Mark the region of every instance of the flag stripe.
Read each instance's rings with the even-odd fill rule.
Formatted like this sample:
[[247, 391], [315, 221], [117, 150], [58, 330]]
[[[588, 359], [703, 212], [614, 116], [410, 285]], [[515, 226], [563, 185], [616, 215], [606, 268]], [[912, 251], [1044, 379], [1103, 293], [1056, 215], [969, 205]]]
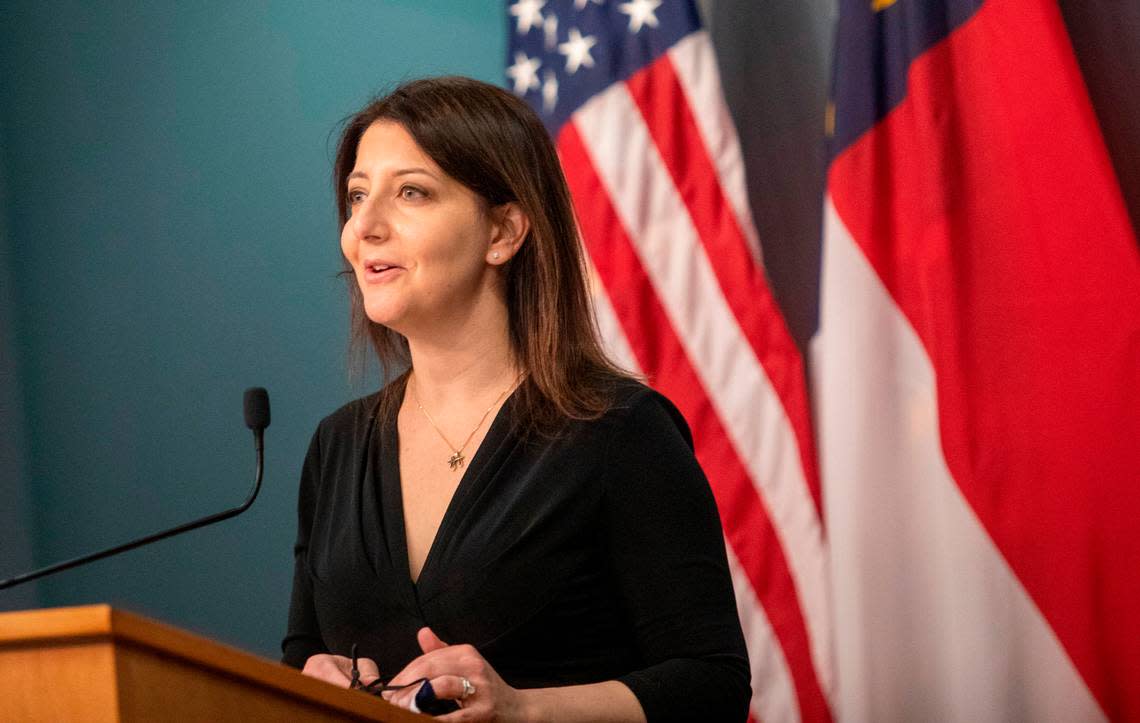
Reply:
[[709, 478], [725, 527], [725, 532], [770, 620], [787, 660], [804, 720], [830, 720], [830, 714], [812, 665], [808, 636], [789, 567], [765, 508], [707, 395], [702, 384], [661, 303], [595, 166], [595, 157], [588, 151], [575, 122], [564, 126], [557, 142], [581, 222], [583, 236], [600, 278], [607, 288], [621, 288], [623, 293], [610, 299], [640, 366], [652, 376], [653, 384], [674, 401], [693, 427], [697, 456]]
[[632, 76], [627, 84], [648, 131], [695, 227], [722, 293], [780, 402], [781, 410], [795, 435], [800, 455], [801, 473], [814, 502], [817, 518], [821, 507], [819, 484], [806, 392], [805, 375], [799, 352], [786, 326], [760, 267], [755, 264], [739, 222], [705, 146], [690, 142], [700, 133], [668, 54]]

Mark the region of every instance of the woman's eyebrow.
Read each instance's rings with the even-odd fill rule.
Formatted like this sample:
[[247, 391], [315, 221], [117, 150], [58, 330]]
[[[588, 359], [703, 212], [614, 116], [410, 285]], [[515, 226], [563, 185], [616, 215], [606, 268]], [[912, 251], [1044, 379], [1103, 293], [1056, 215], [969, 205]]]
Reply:
[[[392, 176], [400, 176], [418, 173], [424, 174], [434, 178], [437, 176], [426, 168], [420, 167], [412, 167], [395, 171]], [[346, 182], [358, 178], [368, 180], [368, 174], [362, 171], [352, 171], [346, 178]]]
[[425, 174], [434, 178], [436, 176], [432, 172], [425, 168], [421, 167], [410, 167], [412, 168], [401, 169], [397, 171], [392, 175], [399, 176], [417, 173]]

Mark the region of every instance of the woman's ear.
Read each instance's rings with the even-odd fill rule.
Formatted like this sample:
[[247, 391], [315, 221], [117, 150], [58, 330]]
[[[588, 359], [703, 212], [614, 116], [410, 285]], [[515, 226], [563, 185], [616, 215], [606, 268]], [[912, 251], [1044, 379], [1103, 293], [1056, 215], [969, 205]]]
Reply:
[[487, 263], [494, 265], [502, 265], [511, 259], [521, 247], [530, 229], [530, 221], [517, 202], [508, 202], [495, 207], [491, 210], [494, 226], [491, 242], [488, 247], [486, 257]]

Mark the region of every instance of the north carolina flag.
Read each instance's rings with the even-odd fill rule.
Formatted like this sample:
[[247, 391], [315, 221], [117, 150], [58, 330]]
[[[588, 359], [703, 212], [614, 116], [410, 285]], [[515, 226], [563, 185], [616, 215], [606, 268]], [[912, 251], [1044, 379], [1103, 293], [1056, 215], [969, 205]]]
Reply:
[[818, 435], [830, 555], [838, 684], [835, 711], [843, 721], [1059, 721], [1140, 720], [1140, 251], [1057, 5], [1045, 0], [842, 0], [835, 66], [832, 154], [826, 198], [820, 330], [813, 351]]

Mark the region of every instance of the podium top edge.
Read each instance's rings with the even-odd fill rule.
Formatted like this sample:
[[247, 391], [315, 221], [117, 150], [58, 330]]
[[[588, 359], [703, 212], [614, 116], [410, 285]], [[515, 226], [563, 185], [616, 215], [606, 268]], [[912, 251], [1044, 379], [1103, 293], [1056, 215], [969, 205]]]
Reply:
[[[108, 636], [113, 632], [113, 618], [122, 613], [105, 604], [16, 611], [0, 613], [0, 645], [57, 639], [77, 639]], [[136, 616], [127, 612], [130, 617]]]
[[283, 665], [161, 622], [105, 604], [4, 612], [0, 613], [0, 652], [20, 648], [109, 642], [114, 645], [126, 644], [137, 649], [148, 649], [160, 655], [177, 658], [193, 666], [247, 681], [252, 684], [277, 690], [299, 699], [320, 703], [343, 712], [358, 715], [363, 720], [381, 720], [399, 723], [431, 719], [391, 705], [377, 697], [338, 689]]

